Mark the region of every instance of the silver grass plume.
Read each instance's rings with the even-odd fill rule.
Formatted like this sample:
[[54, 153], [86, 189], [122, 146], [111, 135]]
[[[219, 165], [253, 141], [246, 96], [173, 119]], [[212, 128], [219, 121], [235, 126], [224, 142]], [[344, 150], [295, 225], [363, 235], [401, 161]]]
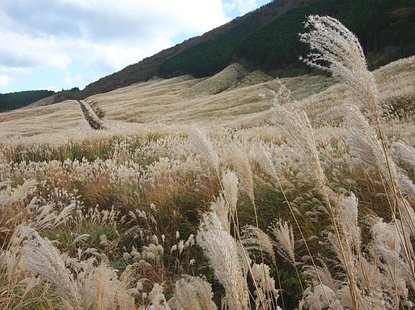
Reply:
[[353, 106], [346, 106], [346, 123], [348, 135], [346, 141], [352, 154], [362, 162], [371, 166], [378, 167], [379, 171], [386, 180], [390, 179], [387, 169], [385, 156], [383, 151], [381, 143], [372, 127], [357, 107]]
[[227, 304], [232, 309], [240, 309], [244, 310], [248, 309], [248, 291], [245, 278], [242, 271], [243, 267], [242, 263], [239, 258], [237, 244], [235, 240], [223, 226], [215, 212], [208, 212], [203, 215], [196, 239], [198, 243], [203, 249], [218, 280], [223, 286], [225, 290]]
[[[376, 142], [369, 145], [369, 149], [378, 144], [376, 152], [371, 154], [364, 148], [362, 143], [359, 141], [362, 158], [367, 160], [374, 159], [381, 174], [386, 184], [386, 191], [394, 214], [397, 211], [401, 213], [401, 219], [407, 218], [406, 223], [411, 229], [415, 236], [415, 223], [411, 216], [413, 211], [406, 200], [402, 195], [398, 188], [399, 184], [396, 168], [387, 151], [386, 143], [386, 139], [381, 127], [380, 120], [381, 110], [378, 97], [378, 91], [373, 76], [367, 68], [366, 61], [361, 47], [355, 35], [352, 33], [337, 20], [329, 17], [310, 16], [306, 23], [306, 28], [309, 28], [309, 32], [300, 35], [300, 40], [306, 43], [310, 44], [311, 49], [315, 51], [307, 56], [304, 61], [311, 66], [326, 70], [332, 73], [334, 77], [346, 84], [352, 91], [355, 97], [362, 103], [368, 105], [375, 117], [376, 127], [379, 137], [378, 143], [376, 135], [372, 135], [370, 142]], [[415, 277], [415, 269], [413, 272]]]
[[274, 94], [275, 95], [274, 100], [274, 105], [276, 104], [281, 105], [283, 106], [291, 103], [296, 101], [295, 100], [293, 96], [290, 89], [286, 87], [286, 85], [280, 80], [278, 78], [275, 82], [278, 86], [278, 92], [271, 90]]
[[399, 188], [405, 198], [413, 205], [415, 205], [415, 185], [409, 177], [404, 169], [397, 167], [398, 183]]
[[35, 218], [35, 225], [37, 229], [54, 228], [66, 223], [71, 217], [75, 210], [77, 206], [75, 202], [73, 202], [67, 206], [58, 214], [54, 209], [56, 208], [55, 204], [48, 204], [38, 208], [37, 213], [38, 213]]
[[317, 284], [307, 288], [303, 293], [303, 297], [299, 305], [299, 310], [305, 309], [316, 310], [325, 309], [342, 310], [343, 308], [335, 292], [329, 287], [323, 284]]
[[210, 166], [218, 177], [220, 174], [219, 163], [219, 156], [217, 152], [216, 152], [212, 143], [206, 135], [200, 128], [196, 127], [191, 127], [189, 134], [189, 141], [190, 145], [195, 153], [197, 154], [210, 165]]
[[359, 101], [364, 105], [368, 104], [374, 113], [379, 113], [378, 96], [378, 91], [372, 74], [367, 68], [366, 60], [361, 46], [356, 36], [337, 20], [327, 16], [310, 15], [305, 23], [305, 27], [309, 31], [300, 35], [300, 41], [309, 44], [312, 52], [302, 59], [307, 65], [327, 71], [332, 73], [333, 77], [348, 86]]
[[324, 261], [320, 260], [321, 266], [318, 266], [304, 265], [302, 269], [303, 275], [312, 279], [313, 285], [320, 283], [328, 287], [332, 290], [334, 291], [338, 291], [341, 286], [342, 286], [344, 281], [333, 278], [333, 277], [328, 267]]
[[388, 153], [383, 152], [382, 144], [374, 131], [357, 107], [349, 106], [347, 109], [346, 121], [348, 133], [347, 142], [351, 152], [355, 157], [365, 164], [377, 168], [386, 184], [387, 195], [394, 196], [394, 188], [398, 186], [396, 166], [390, 157]]
[[150, 310], [170, 310], [170, 308], [166, 301], [165, 296], [163, 292], [163, 288], [160, 284], [156, 283], [155, 283], [151, 291], [148, 296], [149, 302], [150, 300], [150, 305], [145, 309]]
[[263, 171], [264, 172], [275, 181], [278, 181], [278, 176], [277, 171], [272, 161], [271, 157], [270, 152], [265, 149], [263, 145], [262, 146], [258, 148], [255, 152], [255, 159], [258, 164]]
[[414, 305], [409, 299], [406, 281], [406, 277], [399, 268], [396, 268], [396, 264], [390, 265], [382, 259], [374, 249], [370, 248], [372, 257], [369, 261], [364, 255], [360, 258], [360, 273], [366, 275], [360, 279], [364, 284], [365, 295], [363, 301], [363, 308], [372, 309], [397, 309], [401, 306], [408, 309], [412, 309]]
[[52, 284], [62, 299], [74, 308], [79, 308], [79, 303], [81, 299], [81, 294], [71, 274], [65, 265], [57, 249], [51, 244], [49, 240], [43, 238], [33, 229], [24, 225], [19, 225], [16, 229], [17, 234], [23, 237], [23, 250], [25, 261], [25, 267], [30, 271], [41, 276], [44, 279]]
[[280, 218], [279, 221], [272, 228], [272, 232], [275, 237], [277, 241], [276, 245], [279, 253], [283, 257], [294, 266], [296, 262], [295, 258], [294, 247], [294, 241], [293, 228], [287, 221], [283, 222]]
[[214, 211], [218, 218], [221, 222], [226, 231], [230, 232], [230, 227], [231, 227], [230, 223], [229, 212], [229, 207], [222, 196], [219, 196], [215, 202], [211, 204], [211, 210]]
[[118, 281], [116, 270], [109, 267], [104, 263], [102, 263], [97, 267], [96, 267], [93, 273], [93, 279], [95, 286], [95, 306], [99, 309], [115, 309], [126, 310], [135, 309], [134, 301], [132, 297], [128, 294], [127, 290], [119, 280]]
[[[359, 289], [357, 284], [359, 280], [357, 272], [358, 260], [358, 255], [355, 256], [350, 246], [348, 246], [347, 241], [341, 233], [338, 235], [331, 232], [327, 234], [327, 240], [332, 250], [336, 255], [340, 262], [340, 266], [344, 268], [345, 272], [342, 276], [346, 276], [350, 281], [346, 284], [348, 288], [348, 295], [352, 301], [350, 304], [353, 309], [358, 308], [358, 304], [362, 298], [361, 293]], [[342, 275], [339, 271], [338, 275]]]
[[238, 187], [239, 183], [237, 175], [232, 171], [228, 170], [226, 170], [222, 177], [223, 193], [224, 199], [225, 197], [225, 201], [228, 206], [228, 221], [231, 222], [233, 217], [234, 219], [237, 211], [238, 191]]
[[[327, 205], [327, 210], [329, 211], [335, 233], [338, 240], [341, 238], [338, 227], [338, 224], [334, 214], [334, 209], [331, 203], [332, 199], [337, 197], [327, 185], [327, 181], [322, 168], [318, 153], [314, 136], [314, 131], [305, 112], [301, 112], [289, 107], [285, 108], [276, 104], [274, 107], [276, 114], [275, 122], [281, 126], [286, 134], [287, 142], [299, 153], [300, 157], [304, 161], [303, 168], [307, 170], [313, 184], [323, 195], [324, 201]], [[352, 272], [348, 270], [349, 264], [345, 265], [350, 283], [355, 287], [355, 280]], [[304, 236], [298, 223], [294, 215], [295, 223], [300, 230], [303, 240], [305, 240]], [[295, 264], [294, 266], [301, 284], [301, 280], [299, 273]], [[351, 294], [356, 305], [356, 299], [351, 289]], [[343, 252], [342, 245], [339, 241], [341, 251], [343, 256]], [[326, 301], [330, 304], [330, 301], [327, 295]], [[314, 259], [310, 256], [315, 267]], [[307, 242], [305, 244], [309, 253]], [[290, 210], [294, 214], [294, 209]], [[345, 256], [342, 261], [347, 259]]]
[[415, 170], [415, 148], [408, 145], [402, 142], [396, 142], [392, 144], [393, 153], [392, 153], [394, 158], [403, 162], [410, 167]]
[[169, 304], [172, 309], [183, 310], [215, 310], [216, 306], [212, 300], [213, 295], [211, 285], [206, 281], [201, 278], [188, 275], [185, 275], [175, 283], [174, 296], [169, 300]]
[[293, 146], [307, 164], [303, 165], [303, 168], [308, 168], [310, 176], [312, 177], [314, 182], [320, 190], [325, 188], [325, 177], [320, 162], [312, 127], [308, 118], [305, 112], [301, 112], [289, 107], [286, 108], [275, 104], [274, 108], [276, 113], [275, 122], [281, 126], [286, 134], [287, 142]]
[[[373, 225], [371, 229], [371, 232], [373, 240], [373, 249], [379, 246], [387, 248], [392, 251], [396, 253], [406, 259], [405, 254], [405, 243], [410, 242], [411, 237], [409, 232], [406, 227], [400, 224], [400, 220], [396, 219], [389, 223], [383, 223], [381, 218], [378, 222]], [[411, 256], [412, 257], [414, 256], [413, 249], [414, 248], [410, 248]], [[412, 259], [406, 262], [410, 265], [414, 263]], [[415, 284], [415, 279], [411, 278], [412, 284]], [[407, 268], [408, 272], [411, 269]]]
[[[399, 220], [394, 220], [399, 223], [384, 223], [380, 218], [371, 228], [371, 234], [373, 239], [369, 249], [376, 263], [376, 266], [382, 276], [379, 276], [375, 279], [371, 276], [373, 290], [382, 290], [388, 292], [390, 296], [395, 292], [403, 301], [408, 300], [406, 283], [409, 283], [415, 289], [415, 282], [411, 272], [411, 265], [414, 261], [408, 261], [405, 256], [404, 250], [404, 244], [401, 238], [403, 237], [409, 241], [410, 237], [408, 233], [400, 231]], [[396, 308], [400, 301], [397, 301], [395, 307]], [[393, 302], [395, 298], [390, 298]]]
[[17, 274], [22, 270], [25, 270], [24, 263], [24, 259], [21, 246], [24, 240], [27, 236], [23, 232], [19, 230], [19, 225], [14, 231], [11, 237], [5, 250], [0, 251], [0, 265], [2, 270], [6, 272], [7, 277], [8, 275], [9, 283], [13, 278], [17, 278]]
[[237, 174], [239, 179], [241, 191], [243, 191], [247, 194], [251, 201], [253, 205], [255, 205], [254, 186], [253, 176], [252, 169], [249, 156], [248, 157], [249, 152], [248, 152], [246, 143], [243, 143], [239, 141], [231, 145], [232, 156], [232, 160]]
[[[127, 291], [126, 284], [118, 279], [116, 271], [104, 263], [94, 266], [95, 259], [91, 258], [86, 261], [81, 261], [76, 265], [77, 275], [76, 283], [80, 289], [82, 300], [82, 307], [86, 309], [92, 308], [105, 310], [116, 309], [124, 310], [135, 309], [134, 300]], [[124, 277], [128, 277], [128, 275], [124, 275]]]
[[361, 244], [361, 235], [360, 228], [358, 225], [358, 201], [355, 195], [353, 193], [347, 197], [341, 197], [337, 206], [337, 213], [339, 226], [341, 230], [345, 243], [355, 251], [360, 252]]
[[273, 243], [268, 234], [267, 234], [259, 228], [251, 225], [248, 225], [243, 228], [242, 233], [241, 240], [242, 244], [246, 250], [251, 251], [262, 251], [268, 254], [275, 266], [276, 264], [276, 259], [273, 247]]
[[312, 128], [306, 114], [298, 112], [294, 109], [281, 107], [277, 105], [275, 107], [277, 120], [282, 126], [286, 133], [288, 142], [294, 146], [306, 163], [304, 167], [308, 168], [309, 173], [318, 190], [323, 194], [324, 201], [327, 206], [333, 226], [335, 234], [335, 239], [332, 246], [337, 246], [339, 257], [346, 271], [348, 279], [350, 283], [350, 296], [352, 296], [354, 310], [358, 308], [358, 293], [356, 285], [355, 273], [352, 267], [354, 264], [351, 259], [352, 258], [344, 248], [342, 241], [334, 208], [331, 201], [337, 199], [337, 195], [326, 185], [327, 183], [320, 161]]
[[265, 310], [270, 309], [281, 310], [277, 302], [279, 296], [278, 291], [275, 286], [275, 281], [270, 275], [270, 268], [266, 264], [263, 263], [259, 264], [252, 264], [252, 276], [257, 284], [256, 295], [257, 293], [256, 304], [257, 309], [263, 309]]
[[18, 185], [12, 188], [9, 182], [4, 182], [1, 187], [7, 187], [0, 191], [0, 207], [10, 204], [23, 201], [25, 199], [36, 190], [37, 181], [34, 179], [24, 180], [24, 182], [22, 185]]
[[72, 202], [72, 203], [65, 207], [56, 217], [54, 221], [53, 226], [55, 228], [67, 222], [67, 221], [71, 216], [74, 212], [76, 208], [77, 207], [76, 202]]
[[[338, 226], [339, 234], [336, 235], [329, 233], [327, 238], [332, 248], [346, 271], [351, 283], [347, 287], [344, 292], [345, 296], [349, 296], [351, 307], [356, 301], [360, 304], [363, 297], [357, 283], [363, 276], [358, 273], [361, 254], [361, 238], [360, 229], [358, 225], [358, 201], [354, 194], [352, 194], [348, 197], [341, 196], [336, 205], [335, 215]], [[351, 295], [353, 290], [354, 297]]]
[[73, 242], [74, 246], [75, 245], [78, 243], [85, 242], [90, 238], [90, 234], [82, 234], [78, 236], [77, 236]]
[[388, 153], [383, 151], [382, 141], [378, 140], [377, 135], [361, 113], [356, 107], [349, 106], [347, 116], [347, 126], [348, 132], [347, 143], [352, 154], [362, 162], [367, 165], [376, 167], [384, 180], [386, 193], [388, 195], [392, 210], [395, 214], [396, 211], [401, 213], [401, 218], [415, 237], [415, 215], [412, 208], [402, 194], [402, 192], [409, 192], [409, 196], [413, 196], [413, 189], [410, 185], [408, 188], [407, 178], [400, 176], [396, 166]]

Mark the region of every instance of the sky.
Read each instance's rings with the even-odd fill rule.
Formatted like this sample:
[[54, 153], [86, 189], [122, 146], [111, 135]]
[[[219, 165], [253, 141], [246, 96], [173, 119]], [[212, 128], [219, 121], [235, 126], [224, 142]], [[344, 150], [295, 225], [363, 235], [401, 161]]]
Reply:
[[142, 59], [181, 42], [186, 39], [202, 34], [233, 19], [272, 1], [269, 0], [55, 0], [0, 0], [0, 93], [5, 93], [24, 90], [47, 89], [57, 91], [74, 87], [84, 88], [88, 84], [100, 78], [117, 71], [130, 64], [136, 63]]

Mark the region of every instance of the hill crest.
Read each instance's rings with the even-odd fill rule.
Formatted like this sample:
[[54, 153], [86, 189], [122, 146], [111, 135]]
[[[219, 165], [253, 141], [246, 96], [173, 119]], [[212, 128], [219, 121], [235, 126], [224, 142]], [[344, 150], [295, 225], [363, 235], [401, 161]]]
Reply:
[[[212, 41], [220, 36], [224, 35], [248, 23], [254, 24], [252, 28], [247, 30], [248, 34], [266, 25], [278, 17], [296, 7], [302, 1], [298, 0], [281, 0], [271, 2], [260, 8], [246, 14], [201, 35], [187, 40], [173, 47], [164, 50], [150, 57], [148, 57], [135, 64], [130, 65], [119, 71], [98, 80], [86, 86], [84, 93], [86, 97], [93, 94], [107, 92], [112, 90], [139, 82], [147, 81], [154, 76], [158, 75], [160, 66], [167, 60], [195, 46]], [[173, 76], [183, 75], [178, 73]], [[217, 72], [224, 68], [220, 68]]]

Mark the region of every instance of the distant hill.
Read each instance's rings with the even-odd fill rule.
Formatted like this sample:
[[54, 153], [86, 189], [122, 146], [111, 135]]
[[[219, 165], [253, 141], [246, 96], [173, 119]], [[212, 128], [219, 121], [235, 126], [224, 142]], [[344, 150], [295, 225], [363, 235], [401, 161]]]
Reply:
[[77, 86], [73, 88], [68, 90], [62, 90], [57, 92], [46, 90], [25, 91], [2, 94], [0, 94], [0, 113], [3, 112], [21, 108], [26, 107], [35, 107], [49, 105], [71, 99], [74, 100], [84, 99], [83, 94]]
[[4, 94], [0, 94], [0, 112], [3, 112], [23, 107], [27, 106], [37, 101], [53, 95], [56, 93], [54, 91], [44, 90], [37, 90], [33, 91], [28, 91], [16, 92]]
[[331, 16], [337, 18], [348, 28], [356, 34], [367, 56], [369, 67], [375, 69], [392, 61], [415, 54], [415, 0], [316, 0], [312, 1], [303, 1], [303, 5], [296, 8], [262, 28], [258, 31], [246, 37], [234, 50], [233, 58], [248, 64], [252, 67], [276, 74], [283, 75], [290, 74], [290, 69], [296, 69], [304, 67], [298, 59], [300, 55], [304, 55], [308, 50], [306, 46], [299, 42], [297, 33], [304, 32], [303, 22], [306, 16], [314, 14]]
[[298, 33], [304, 31], [303, 24], [306, 16], [312, 14], [329, 15], [337, 18], [357, 35], [368, 57], [370, 67], [373, 69], [394, 60], [415, 54], [415, 0], [277, 0], [211, 31], [199, 37], [193, 38], [141, 61], [113, 74], [103, 78], [87, 86], [83, 92], [83, 97], [108, 91], [135, 83], [145, 81], [155, 76], [172, 77], [187, 74], [197, 77], [212, 76], [237, 61], [250, 70], [259, 69], [274, 76], [291, 76], [309, 71], [298, 59], [299, 55], [304, 55], [307, 51], [307, 47], [298, 41]]
[[[232, 63], [232, 49], [239, 43], [243, 41], [246, 37], [297, 6], [302, 1], [298, 0], [281, 0], [270, 3], [261, 8], [235, 19], [228, 23], [212, 30], [200, 36], [187, 40], [182, 43], [168, 49], [162, 51], [135, 64], [128, 66], [122, 70], [101, 79], [87, 86], [83, 92], [85, 96], [105, 92], [139, 82], [145, 81], [157, 75], [164, 77], [170, 77], [182, 75], [188, 72], [195, 77], [210, 76], [217, 73]], [[192, 66], [193, 70], [189, 70], [182, 62], [196, 64]], [[203, 57], [208, 54], [208, 58]]]
[[[204, 34], [162, 51], [135, 64], [130, 65], [120, 71], [93, 82], [80, 91], [76, 88], [58, 93], [48, 100], [39, 102], [36, 104], [47, 104], [70, 99], [82, 99], [95, 94], [102, 93], [139, 82], [146, 81], [156, 76], [168, 78], [186, 74], [195, 77], [212, 77], [234, 63], [240, 63], [242, 67], [251, 72], [255, 71], [274, 77], [294, 76], [312, 71], [298, 60], [299, 56], [308, 53], [307, 47], [298, 41], [298, 33], [303, 32], [305, 17], [311, 14], [328, 15], [338, 19], [357, 35], [367, 56], [369, 66], [372, 70], [397, 59], [415, 54], [415, 0], [277, 0]], [[0, 111], [23, 106], [43, 98], [31, 99], [28, 92], [27, 97], [23, 94], [17, 96], [13, 94], [0, 95]], [[208, 85], [221, 85], [215, 82]], [[214, 78], [223, 78], [223, 74]]]

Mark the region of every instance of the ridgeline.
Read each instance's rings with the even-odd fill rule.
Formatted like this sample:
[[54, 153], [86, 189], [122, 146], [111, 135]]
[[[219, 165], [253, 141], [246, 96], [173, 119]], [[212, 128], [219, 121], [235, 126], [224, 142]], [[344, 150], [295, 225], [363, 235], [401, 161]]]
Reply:
[[[81, 91], [76, 88], [71, 90], [57, 93], [50, 101], [54, 103], [68, 99], [82, 99], [92, 95], [109, 91], [139, 82], [143, 82], [155, 77], [169, 78], [187, 74], [196, 77], [210, 77], [237, 61], [250, 71], [260, 70], [274, 77], [294, 76], [312, 71], [299, 61], [299, 56], [307, 54], [308, 48], [298, 40], [298, 34], [304, 31], [304, 24], [305, 17], [312, 14], [327, 15], [337, 18], [347, 27], [358, 36], [367, 57], [369, 68], [373, 70], [392, 61], [415, 54], [415, 0], [276, 0], [215, 29], [151, 56], [90, 84]], [[1, 101], [0, 111], [21, 107], [31, 103], [26, 100], [16, 101], [6, 104]]]

